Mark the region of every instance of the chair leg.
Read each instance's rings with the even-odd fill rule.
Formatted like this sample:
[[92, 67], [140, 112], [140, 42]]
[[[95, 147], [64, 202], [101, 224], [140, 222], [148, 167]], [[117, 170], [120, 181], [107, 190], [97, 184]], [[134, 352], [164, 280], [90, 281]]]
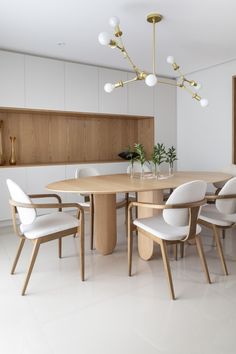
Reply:
[[225, 239], [225, 229], [222, 229], [222, 238]]
[[84, 281], [84, 231], [82, 226], [81, 224], [80, 231], [80, 266], [81, 280]]
[[59, 258], [62, 258], [62, 240], [61, 236], [58, 240], [58, 254]]
[[128, 275], [131, 276], [132, 274], [132, 258], [133, 240], [133, 233], [131, 229], [131, 216], [132, 208], [128, 213]]
[[36, 239], [34, 242], [34, 245], [30, 262], [28, 270], [24, 284], [22, 291], [22, 295], [25, 295], [26, 289], [32, 272], [35, 262], [38, 252], [40, 245], [40, 239]]
[[196, 238], [196, 243], [197, 249], [202, 265], [204, 271], [206, 276], [206, 278], [209, 284], [211, 283], [211, 281], [206, 260], [203, 249], [202, 243], [199, 235], [196, 235], [195, 240]]
[[166, 242], [163, 240], [161, 240], [160, 244], [161, 250], [164, 266], [165, 271], [167, 276], [169, 288], [171, 296], [172, 299], [175, 300], [175, 296], [174, 291], [172, 278], [171, 271], [169, 263], [168, 255], [167, 250]]
[[174, 249], [174, 257], [177, 262], [178, 258], [178, 244], [177, 243], [173, 245]]
[[184, 258], [184, 242], [181, 242], [180, 245], [180, 250], [181, 258]]
[[213, 232], [216, 244], [217, 249], [221, 262], [223, 270], [225, 275], [228, 275], [228, 272], [225, 260], [221, 243], [219, 235], [219, 229], [215, 226], [213, 224]]
[[14, 274], [15, 270], [16, 267], [21, 253], [23, 247], [25, 242], [25, 238], [21, 238], [20, 241], [16, 255], [16, 257], [15, 257], [11, 271], [11, 274]]
[[[138, 217], [138, 209], [139, 208], [135, 207], [135, 214], [136, 220]], [[138, 201], [138, 194], [139, 193], [135, 192], [135, 201]]]
[[125, 207], [125, 224], [126, 228], [125, 226], [126, 232], [126, 238], [128, 235], [128, 213], [129, 199], [129, 195], [127, 192], [125, 195], [126, 202]]
[[[77, 234], [76, 232], [73, 236], [75, 239], [77, 235]], [[80, 212], [79, 210], [78, 216], [79, 218]], [[86, 198], [85, 197], [85, 199], [86, 199]]]
[[93, 195], [91, 195], [90, 198], [90, 229], [91, 235], [90, 246], [91, 250], [93, 250], [94, 238], [94, 206]]

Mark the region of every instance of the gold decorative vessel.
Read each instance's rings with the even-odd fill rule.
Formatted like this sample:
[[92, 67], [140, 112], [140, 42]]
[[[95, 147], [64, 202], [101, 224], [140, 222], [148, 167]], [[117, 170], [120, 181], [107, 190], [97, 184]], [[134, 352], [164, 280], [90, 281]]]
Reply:
[[15, 147], [16, 137], [14, 136], [10, 136], [11, 146], [11, 153], [9, 161], [10, 166], [11, 165], [15, 165], [16, 163], [16, 156]]

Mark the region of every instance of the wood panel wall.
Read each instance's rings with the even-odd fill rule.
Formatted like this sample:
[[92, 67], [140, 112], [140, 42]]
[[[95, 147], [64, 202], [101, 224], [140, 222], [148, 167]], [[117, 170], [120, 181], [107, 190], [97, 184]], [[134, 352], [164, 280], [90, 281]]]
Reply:
[[10, 155], [10, 136], [16, 136], [16, 152], [17, 164], [27, 164], [31, 165], [44, 164], [110, 161], [115, 161], [119, 160], [118, 153], [122, 151], [128, 146], [138, 142], [144, 144], [146, 152], [150, 156], [154, 141], [154, 117], [146, 117], [123, 115], [69, 112], [38, 110], [22, 109], [0, 108], [0, 120], [3, 120], [3, 152], [8, 162]]

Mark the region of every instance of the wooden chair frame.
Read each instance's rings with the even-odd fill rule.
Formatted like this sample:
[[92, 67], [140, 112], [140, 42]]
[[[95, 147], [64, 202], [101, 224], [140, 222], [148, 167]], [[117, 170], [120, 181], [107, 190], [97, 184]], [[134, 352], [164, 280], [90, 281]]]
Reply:
[[189, 224], [188, 233], [184, 239], [171, 241], [161, 239], [142, 229], [137, 227], [138, 230], [142, 232], [142, 235], [145, 235], [160, 246], [164, 265], [164, 267], [168, 282], [171, 297], [174, 301], [175, 296], [171, 272], [168, 256], [167, 249], [167, 244], [180, 244], [191, 239], [196, 240], [197, 249], [206, 277], [208, 283], [211, 283], [210, 277], [204, 253], [201, 240], [199, 236], [200, 235], [196, 235], [196, 229], [198, 220], [198, 216], [200, 207], [206, 203], [206, 199], [197, 202], [176, 204], [167, 204], [161, 205], [149, 203], [133, 202], [130, 203], [128, 209], [128, 273], [130, 277], [132, 274], [132, 259], [133, 237], [132, 232], [135, 228], [133, 223], [131, 219], [132, 211], [132, 207], [141, 207], [155, 209], [159, 210], [170, 209], [179, 209], [184, 208], [188, 209], [189, 213]]
[[[91, 231], [90, 240], [90, 249], [93, 250], [94, 238], [94, 199], [93, 194], [88, 194], [90, 195], [83, 195], [84, 197], [85, 202], [89, 202], [91, 204], [88, 206], [81, 206], [85, 212], [89, 212], [90, 218], [90, 233]], [[75, 233], [74, 238], [76, 235]]]
[[75, 203], [62, 203], [60, 197], [56, 194], [35, 194], [33, 195], [29, 195], [30, 198], [44, 198], [53, 197], [57, 199], [58, 203], [37, 204], [33, 203], [32, 204], [24, 203], [17, 202], [11, 199], [9, 202], [11, 206], [13, 225], [14, 230], [16, 234], [20, 237], [20, 241], [14, 262], [11, 270], [11, 274], [14, 274], [20, 255], [26, 239], [28, 239], [21, 232], [17, 224], [16, 216], [17, 214], [17, 207], [40, 209], [57, 208], [59, 212], [62, 212], [62, 208], [66, 208], [73, 207], [78, 209], [77, 217], [80, 222], [79, 226], [51, 234], [31, 240], [33, 244], [33, 249], [27, 273], [26, 277], [21, 294], [25, 296], [26, 289], [32, 272], [39, 249], [40, 245], [43, 243], [57, 239], [59, 240], [58, 247], [58, 254], [60, 259], [62, 255], [62, 237], [80, 233], [80, 264], [81, 280], [84, 281], [84, 213], [83, 209], [79, 204]]
[[[222, 229], [223, 233], [223, 239], [224, 237], [224, 233], [226, 229], [229, 229], [235, 226], [235, 223], [230, 224], [232, 225], [226, 226], [222, 226], [214, 224], [211, 223], [204, 220], [199, 219], [198, 223], [204, 226], [213, 230], [213, 233], [215, 241], [218, 254], [220, 258], [224, 274], [227, 275], [229, 274], [228, 271], [224, 255], [220, 238], [220, 232]], [[221, 195], [215, 194], [213, 195], [207, 195], [206, 197], [207, 201], [214, 202], [214, 204], [216, 200], [231, 199], [236, 199], [236, 194]]]

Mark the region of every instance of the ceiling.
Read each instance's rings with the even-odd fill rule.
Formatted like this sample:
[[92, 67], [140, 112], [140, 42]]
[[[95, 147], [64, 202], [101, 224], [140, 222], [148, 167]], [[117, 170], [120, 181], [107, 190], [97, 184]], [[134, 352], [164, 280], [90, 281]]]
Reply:
[[[152, 26], [146, 22], [146, 15], [152, 12], [160, 12], [163, 16], [163, 21], [157, 25], [157, 71], [159, 75], [173, 76], [172, 69], [165, 59], [169, 55], [173, 55], [183, 71], [188, 73], [236, 58], [236, 45], [234, 37], [236, 30], [235, 14], [236, 10], [236, 0], [230, 0], [223, 1], [205, 0], [93, 0], [0, 0], [0, 48], [2, 49], [79, 62], [120, 69], [129, 70], [129, 65], [117, 49], [112, 50], [99, 44], [97, 38], [99, 33], [103, 31], [112, 33], [112, 29], [107, 22], [111, 16], [118, 16], [121, 22], [120, 26], [123, 32], [123, 39], [125, 46], [136, 65], [141, 69], [148, 71], [152, 70], [151, 53]], [[64, 42], [65, 46], [57, 44]]]

